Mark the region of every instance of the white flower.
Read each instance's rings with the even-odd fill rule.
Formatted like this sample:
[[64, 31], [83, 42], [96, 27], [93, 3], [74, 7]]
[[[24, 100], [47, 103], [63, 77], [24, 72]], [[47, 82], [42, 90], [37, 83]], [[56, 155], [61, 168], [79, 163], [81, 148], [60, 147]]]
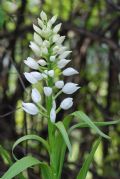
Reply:
[[59, 57], [61, 59], [63, 59], [67, 57], [72, 51], [66, 51], [62, 53]]
[[44, 21], [44, 20], [47, 21], [47, 16], [45, 12], [43, 10], [40, 14], [41, 19]]
[[59, 51], [60, 47], [59, 46], [55, 46], [53, 49], [53, 53], [55, 53]]
[[54, 34], [56, 35], [53, 35], [52, 41], [55, 42], [59, 41], [60, 35], [58, 34]]
[[61, 46], [57, 53], [60, 55], [60, 54], [64, 53], [64, 52], [67, 48], [68, 47]]
[[65, 110], [66, 110], [72, 107], [73, 103], [73, 98], [68, 97], [68, 98], [65, 99], [61, 102], [60, 107]]
[[53, 32], [55, 33], [59, 33], [58, 32], [60, 29], [62, 24], [60, 24], [62, 23], [58, 24], [53, 28]]
[[46, 75], [48, 74], [42, 73], [42, 77], [45, 79], [47, 79], [48, 76]]
[[41, 46], [43, 42], [41, 37], [36, 33], [34, 33], [34, 41], [40, 46]]
[[31, 95], [33, 102], [37, 103], [41, 101], [41, 96], [39, 92], [35, 87], [33, 90], [32, 88], [32, 94]]
[[30, 45], [29, 46], [38, 57], [40, 54], [40, 49], [37, 44], [33, 43], [35, 42], [30, 42]]
[[58, 41], [55, 42], [58, 44], [62, 44], [65, 39], [65, 36], [60, 36]]
[[50, 46], [50, 42], [48, 40], [44, 40], [43, 42], [43, 46], [48, 48]]
[[42, 28], [46, 27], [45, 26], [42, 20], [38, 18], [38, 25]]
[[29, 57], [28, 56], [27, 60], [24, 60], [24, 63], [28, 66], [33, 69], [38, 69], [39, 67], [39, 66], [35, 60], [33, 58]]
[[78, 71], [73, 68], [70, 67], [66, 69], [61, 73], [65, 76], [69, 76], [73, 75], [78, 74]]
[[33, 28], [37, 33], [41, 35], [42, 33], [41, 29], [34, 24], [33, 23]]
[[56, 56], [50, 56], [50, 61], [53, 62], [55, 61]]
[[77, 86], [79, 85], [71, 82], [67, 82], [69, 83], [66, 83], [62, 89], [62, 91], [66, 94], [72, 94], [80, 88], [80, 87]]
[[52, 93], [52, 88], [50, 87], [44, 87], [44, 93], [46, 96], [50, 96]]
[[49, 69], [48, 74], [50, 77], [54, 77], [54, 70], [50, 70]]
[[53, 106], [50, 112], [50, 119], [52, 123], [55, 123], [56, 117], [56, 112], [54, 107]]
[[64, 85], [64, 81], [60, 80], [60, 81], [55, 82], [55, 86], [59, 89], [61, 89]]
[[47, 48], [43, 46], [41, 49], [42, 54], [43, 54], [47, 55], [48, 53], [48, 49]]
[[38, 64], [40, 64], [42, 66], [46, 66], [47, 63], [46, 62], [44, 59], [40, 59], [39, 61], [38, 59]]
[[65, 67], [71, 60], [61, 59], [62, 60], [58, 61], [57, 66], [61, 69]]
[[31, 103], [26, 103], [22, 102], [22, 107], [24, 111], [32, 115], [35, 115], [39, 112], [37, 106], [36, 108], [35, 104]]
[[42, 80], [43, 78], [41, 73], [37, 72], [30, 72], [31, 75], [38, 81], [38, 80]]
[[53, 16], [50, 20], [50, 23], [53, 24], [54, 24], [57, 18], [57, 16]]
[[25, 72], [24, 75], [27, 80], [32, 84], [33, 84], [37, 83], [37, 79], [34, 78], [31, 73]]

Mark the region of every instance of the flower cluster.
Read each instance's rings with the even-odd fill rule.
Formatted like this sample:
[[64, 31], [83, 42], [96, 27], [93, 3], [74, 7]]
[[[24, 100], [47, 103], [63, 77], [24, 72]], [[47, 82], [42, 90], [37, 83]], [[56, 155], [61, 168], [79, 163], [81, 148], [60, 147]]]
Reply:
[[61, 23], [54, 26], [53, 25], [58, 17], [54, 16], [49, 20], [48, 21], [46, 13], [42, 11], [40, 14], [40, 18], [38, 18], [38, 26], [37, 26], [33, 24], [34, 31], [34, 40], [30, 43], [30, 47], [36, 56], [34, 58], [28, 57], [24, 62], [27, 66], [33, 70], [32, 72], [25, 72], [24, 75], [27, 80], [32, 84], [35, 84], [40, 82], [38, 81], [44, 80], [43, 92], [44, 92], [46, 100], [46, 105], [45, 109], [41, 104], [40, 106], [41, 100], [41, 96], [39, 91], [35, 88], [32, 89], [32, 93], [31, 96], [33, 103], [24, 103], [23, 101], [22, 105], [23, 109], [28, 113], [32, 115], [35, 115], [39, 113], [46, 115], [51, 121], [51, 122], [55, 122], [56, 117], [56, 113], [60, 111], [60, 109], [62, 109], [66, 110], [72, 107], [73, 103], [73, 98], [69, 97], [65, 98], [61, 103], [59, 108], [57, 110], [55, 101], [56, 99], [62, 92], [66, 94], [72, 94], [77, 91], [80, 87], [76, 84], [71, 82], [67, 82], [65, 85], [63, 80], [58, 80], [61, 75], [65, 76], [69, 76], [78, 74], [78, 73], [75, 69], [71, 67], [66, 68], [65, 69], [66, 65], [72, 60], [66, 59], [67, 57], [71, 52], [63, 45], [62, 44], [65, 38], [65, 36], [60, 36], [58, 33], [61, 27]]

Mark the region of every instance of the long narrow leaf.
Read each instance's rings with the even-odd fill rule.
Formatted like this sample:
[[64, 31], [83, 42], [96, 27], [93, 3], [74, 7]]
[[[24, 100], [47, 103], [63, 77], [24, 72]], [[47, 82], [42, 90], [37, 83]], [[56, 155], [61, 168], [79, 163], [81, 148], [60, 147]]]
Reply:
[[25, 157], [15, 162], [8, 170], [2, 177], [1, 179], [11, 179], [19, 174], [26, 169], [32, 166], [40, 164], [42, 165], [42, 163], [38, 160], [30, 156], [26, 156], [28, 157]]
[[61, 134], [67, 146], [70, 153], [71, 153], [71, 143], [70, 143], [68, 135], [63, 123], [60, 121], [56, 123], [55, 124], [56, 128], [57, 127]]
[[12, 149], [13, 157], [17, 160], [15, 156], [13, 150], [14, 152], [15, 147], [22, 142], [28, 140], [35, 140], [42, 143], [44, 145], [48, 152], [49, 152], [49, 145], [48, 144], [43, 138], [36, 135], [26, 135], [22, 137], [17, 140], [14, 144]]
[[83, 165], [79, 173], [78, 174], [77, 179], [85, 179], [91, 163], [93, 161], [94, 155], [100, 143], [101, 139], [100, 137], [98, 140], [97, 139], [92, 148], [92, 150], [83, 164]]
[[86, 114], [81, 111], [77, 111], [71, 114], [72, 115], [76, 117], [80, 120], [84, 122], [88, 125], [97, 133], [101, 136], [107, 139], [110, 139], [110, 137], [103, 133], [92, 121]]
[[[101, 127], [105, 126], [114, 125], [120, 123], [120, 120], [117, 120], [115, 121], [101, 122], [92, 122], [97, 126]], [[74, 125], [69, 129], [69, 133], [71, 133], [74, 129], [79, 128], [87, 128], [90, 126], [84, 122], [80, 123]]]

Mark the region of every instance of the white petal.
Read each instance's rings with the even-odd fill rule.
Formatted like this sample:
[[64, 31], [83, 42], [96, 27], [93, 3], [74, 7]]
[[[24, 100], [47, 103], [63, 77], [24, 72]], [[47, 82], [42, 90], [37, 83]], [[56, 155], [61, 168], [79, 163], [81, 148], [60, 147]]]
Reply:
[[48, 49], [45, 47], [41, 48], [42, 55], [43, 54], [47, 55], [48, 53]]
[[50, 119], [52, 123], [55, 123], [56, 117], [56, 112], [54, 108], [52, 108], [50, 112]]
[[42, 45], [42, 41], [43, 42], [41, 37], [36, 33], [34, 33], [34, 41], [40, 46]]
[[37, 33], [41, 35], [42, 32], [41, 29], [34, 24], [33, 23], [33, 28]]
[[40, 14], [41, 19], [47, 21], [47, 16], [45, 12], [43, 10]]
[[73, 103], [73, 98], [68, 97], [68, 98], [65, 99], [61, 102], [60, 107], [65, 110], [66, 110], [72, 107]]
[[63, 59], [67, 57], [72, 51], [66, 51], [62, 53], [59, 57], [61, 59]]
[[57, 18], [57, 16], [53, 16], [50, 20], [51, 24], [54, 24]]
[[43, 78], [41, 73], [37, 72], [30, 72], [31, 75], [38, 81], [38, 80], [42, 80]]
[[62, 60], [58, 61], [57, 66], [61, 69], [65, 67], [71, 60], [61, 59]]
[[60, 36], [58, 41], [55, 42], [58, 44], [62, 44], [65, 39], [65, 36]]
[[55, 33], [59, 33], [58, 32], [60, 29], [62, 24], [60, 24], [62, 23], [58, 24], [53, 28], [53, 32]]
[[40, 49], [37, 44], [33, 43], [35, 42], [30, 42], [30, 45], [29, 46], [38, 57], [40, 54]]
[[64, 76], [69, 76], [73, 75], [78, 74], [78, 71], [70, 67], [66, 69], [62, 72]]
[[48, 74], [50, 77], [54, 77], [54, 70], [50, 70], [49, 72], [48, 70]]
[[63, 86], [62, 91], [66, 94], [72, 94], [77, 91], [80, 87], [76, 86], [79, 85], [71, 82], [67, 82], [69, 83], [66, 83], [64, 87]]
[[39, 61], [38, 59], [38, 63], [42, 66], [46, 66], [47, 64], [45, 60], [44, 59], [40, 59]]
[[42, 77], [46, 79], [49, 77], [44, 73], [42, 73]]
[[27, 80], [32, 84], [33, 84], [37, 83], [37, 79], [33, 77], [31, 73], [25, 72], [24, 75]]
[[53, 53], [55, 53], [59, 51], [60, 47], [59, 46], [55, 46], [53, 49]]
[[41, 96], [39, 92], [35, 87], [33, 90], [32, 88], [32, 94], [31, 95], [33, 102], [37, 103], [41, 101]]
[[54, 34], [56, 35], [53, 35], [52, 41], [55, 42], [57, 42], [59, 40], [60, 36], [59, 34]]
[[48, 40], [44, 40], [43, 42], [43, 46], [47, 48], [50, 46], [50, 42]]
[[64, 85], [64, 81], [60, 80], [62, 81], [57, 81], [55, 84], [55, 86], [59, 89], [61, 89]]
[[33, 69], [38, 69], [39, 67], [39, 66], [35, 60], [33, 58], [29, 57], [28, 56], [27, 60], [24, 60], [24, 63], [28, 66]]
[[52, 93], [52, 88], [48, 87], [44, 87], [44, 93], [46, 96], [50, 96]]
[[56, 56], [50, 56], [50, 61], [53, 62], [55, 61]]
[[39, 112], [37, 106], [36, 108], [35, 104], [31, 103], [26, 103], [22, 102], [22, 107], [24, 111], [32, 115], [35, 115]]

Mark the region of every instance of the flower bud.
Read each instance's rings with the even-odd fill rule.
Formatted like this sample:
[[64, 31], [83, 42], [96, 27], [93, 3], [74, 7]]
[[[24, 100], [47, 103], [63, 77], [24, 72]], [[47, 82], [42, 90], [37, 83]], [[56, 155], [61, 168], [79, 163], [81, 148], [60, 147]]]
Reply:
[[47, 16], [45, 12], [43, 10], [40, 14], [41, 19], [44, 21], [44, 20], [47, 21]]
[[41, 37], [36, 33], [34, 33], [34, 39], [35, 43], [39, 45], [40, 46], [41, 46], [43, 42]]
[[35, 87], [33, 90], [32, 88], [32, 94], [31, 95], [33, 102], [37, 103], [41, 101], [41, 96], [39, 92]]
[[62, 23], [58, 24], [53, 28], [53, 32], [55, 33], [59, 33], [58, 32], [60, 29], [62, 24], [60, 24]]
[[29, 67], [32, 69], [38, 69], [39, 67], [39, 66], [35, 60], [33, 58], [29, 57], [28, 56], [27, 60], [24, 60], [24, 63]]
[[55, 61], [56, 56], [50, 56], [50, 61], [53, 62]]
[[73, 98], [68, 97], [68, 98], [65, 99], [61, 102], [60, 107], [65, 110], [66, 110], [72, 107], [73, 103]]
[[37, 83], [37, 79], [34, 78], [31, 73], [25, 72], [24, 75], [27, 80], [28, 81], [32, 84], [33, 84]]
[[73, 75], [78, 74], [78, 71], [70, 67], [66, 69], [61, 73], [65, 76], [69, 76]]
[[46, 96], [50, 96], [52, 93], [52, 88], [50, 87], [44, 87], [44, 93]]
[[37, 72], [30, 72], [31, 75], [38, 81], [38, 80], [42, 80], [43, 78], [41, 73]]
[[64, 81], [60, 80], [62, 81], [59, 81], [55, 82], [55, 86], [59, 89], [61, 89], [64, 85]]
[[41, 35], [42, 32], [41, 29], [34, 24], [33, 23], [33, 28], [37, 33]]
[[66, 51], [62, 53], [59, 57], [61, 59], [63, 59], [67, 57], [71, 52], [72, 51]]
[[42, 20], [38, 18], [38, 25], [42, 28], [46, 27], [45, 26]]
[[49, 72], [48, 70], [48, 74], [50, 77], [54, 77], [54, 70], [50, 70]]
[[55, 123], [56, 117], [56, 113], [55, 108], [52, 108], [50, 112], [50, 119], [52, 123]]
[[66, 83], [62, 89], [62, 91], [66, 94], [72, 94], [80, 88], [81, 87], [76, 86], [79, 85], [71, 82], [67, 82], [69, 83]]
[[53, 49], [53, 53], [55, 53], [60, 49], [59, 46], [55, 46]]
[[42, 66], [46, 66], [47, 64], [45, 60], [44, 59], [40, 59], [39, 61], [38, 59], [38, 64], [40, 64]]
[[31, 103], [26, 103], [22, 102], [22, 107], [24, 111], [32, 115], [34, 115], [38, 114], [38, 111], [39, 113], [37, 106], [36, 108], [35, 104]]
[[62, 60], [58, 61], [57, 65], [59, 69], [60, 68], [61, 69], [65, 67], [71, 60], [61, 59]]
[[42, 77], [45, 79], [49, 78], [48, 77], [45, 73], [42, 73]]
[[35, 42], [30, 42], [30, 45], [29, 46], [37, 56], [40, 56], [40, 48], [38, 47], [39, 46], [34, 43]]

